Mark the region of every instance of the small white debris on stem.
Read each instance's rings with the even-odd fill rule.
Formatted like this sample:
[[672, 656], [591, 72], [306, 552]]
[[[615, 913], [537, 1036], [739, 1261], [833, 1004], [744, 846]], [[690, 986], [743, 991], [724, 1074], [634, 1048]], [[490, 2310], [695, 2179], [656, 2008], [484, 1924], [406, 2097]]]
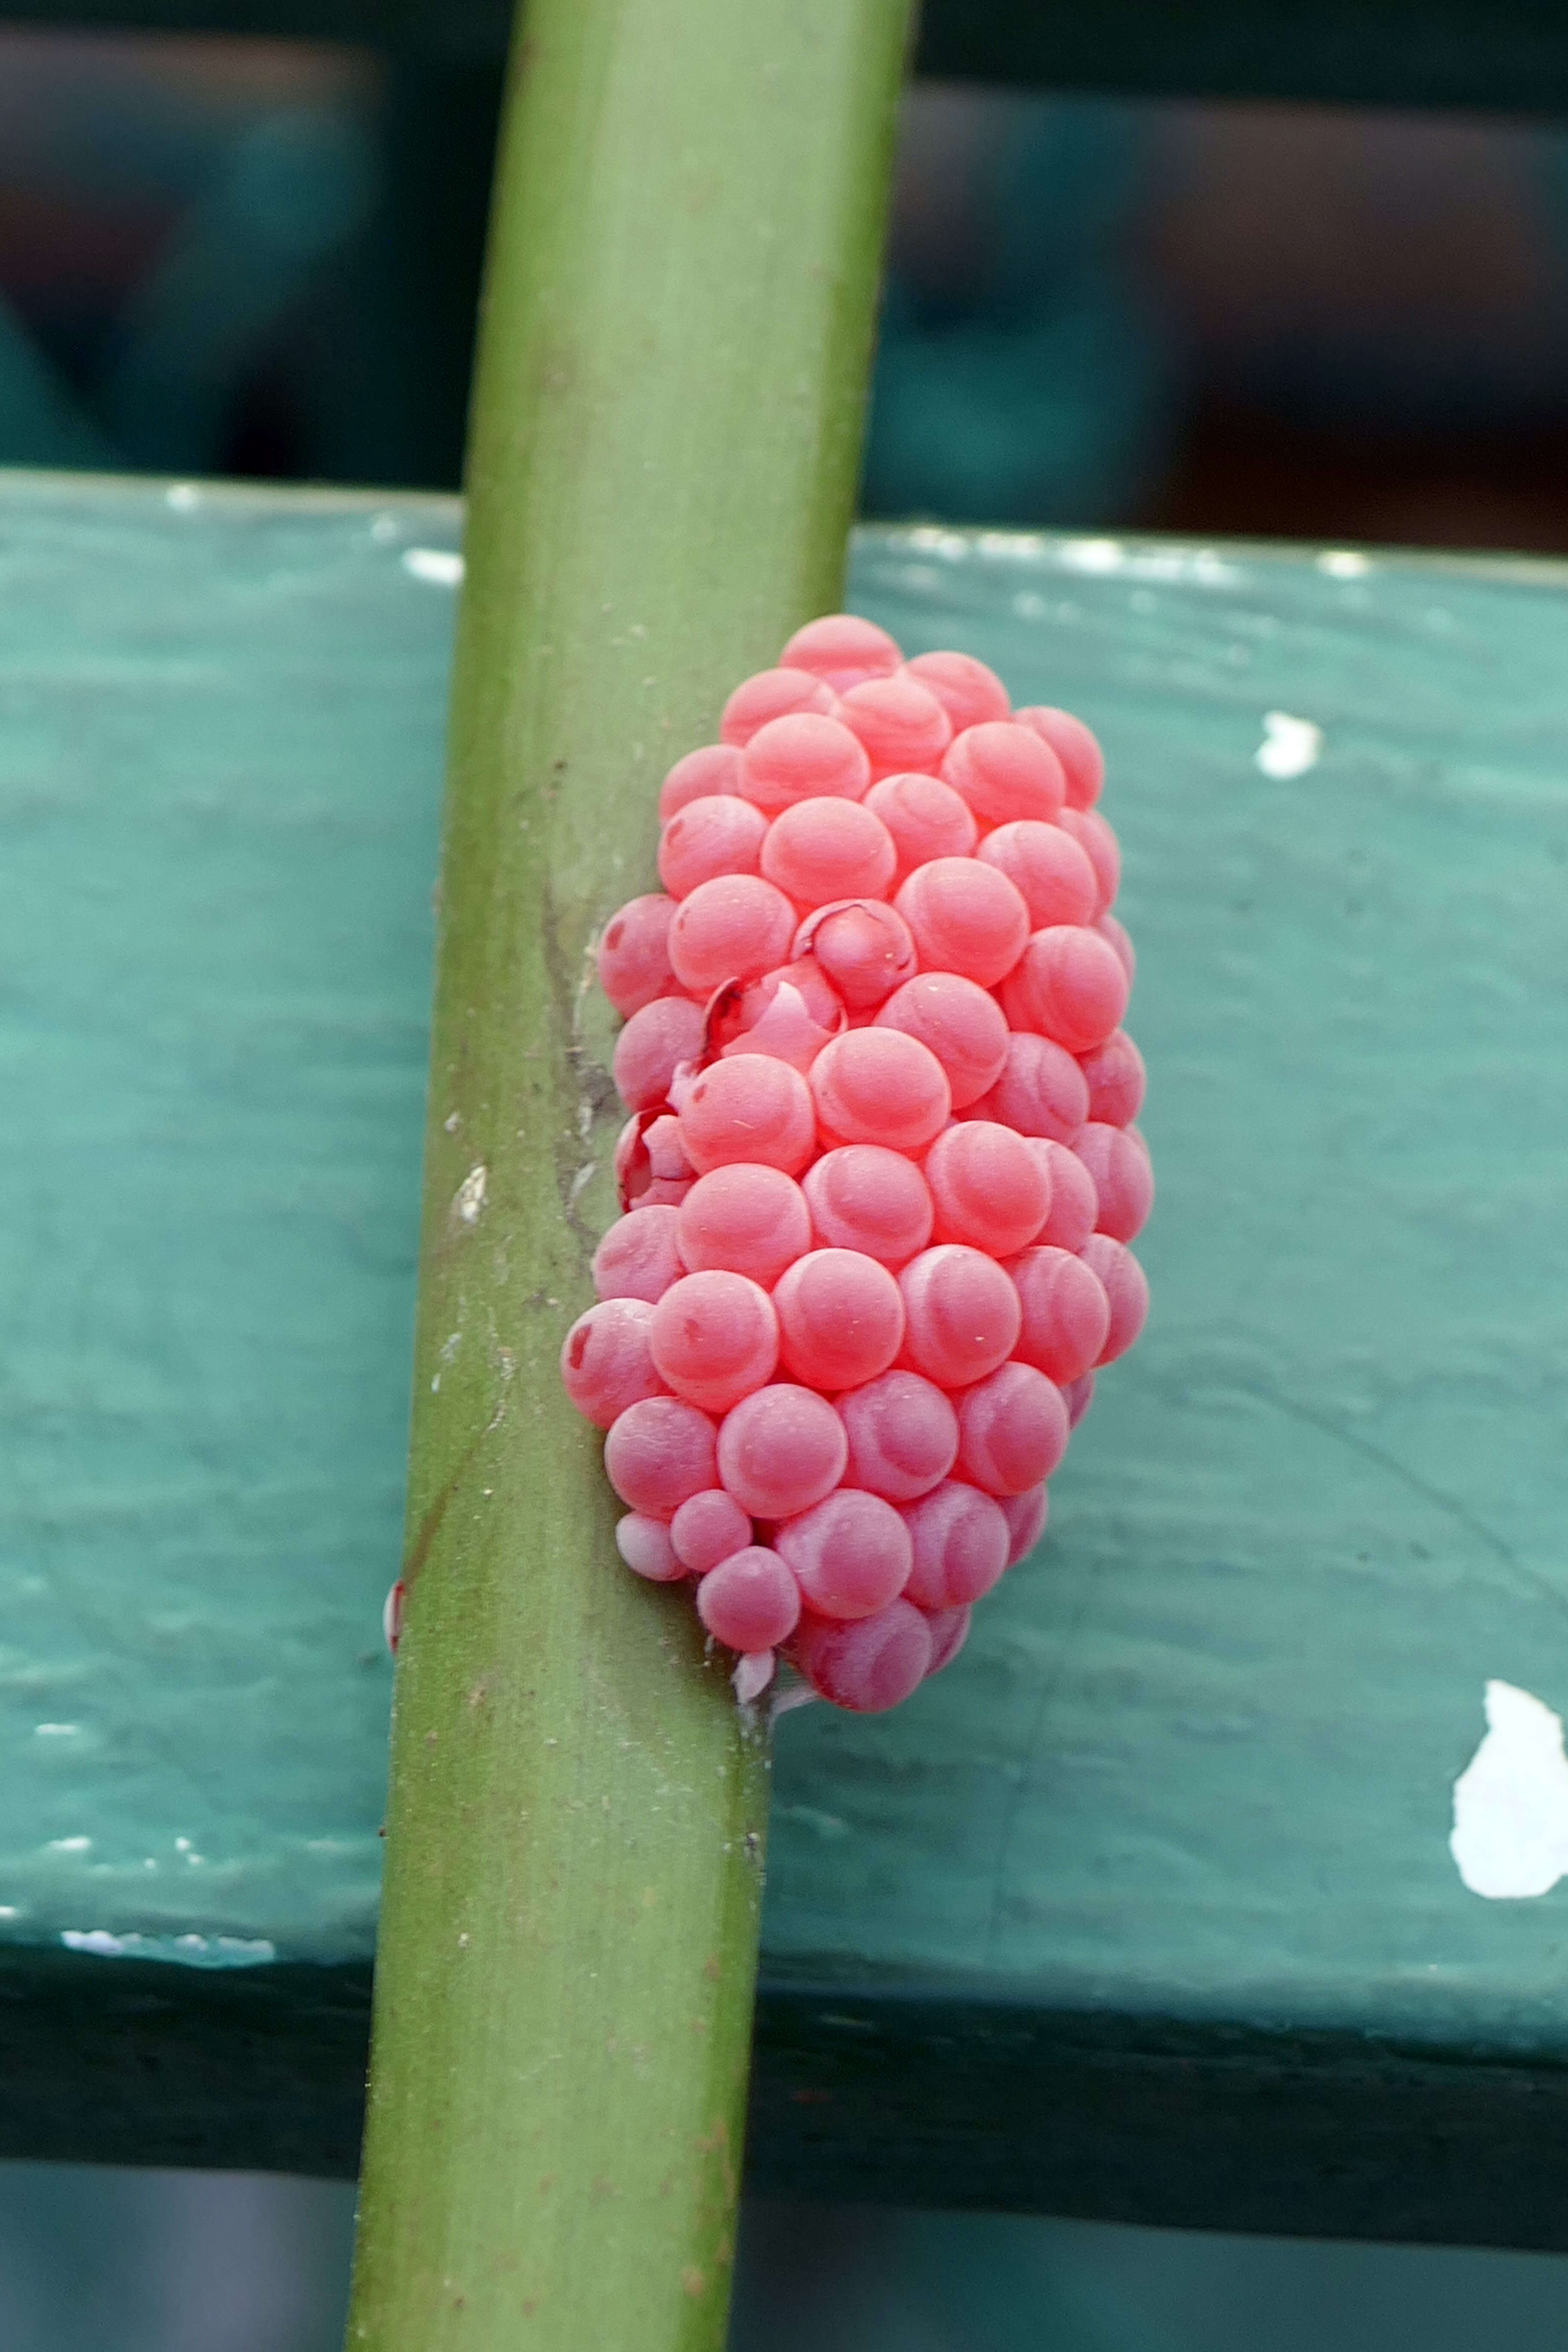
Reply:
[[470, 1227], [476, 1224], [485, 1204], [488, 1184], [488, 1171], [484, 1163], [479, 1163], [469, 1172], [459, 1186], [454, 1198], [452, 1213], [459, 1222]]
[[772, 1649], [742, 1654], [731, 1679], [739, 1703], [745, 1706], [754, 1702], [773, 1679], [775, 1672], [775, 1657]]

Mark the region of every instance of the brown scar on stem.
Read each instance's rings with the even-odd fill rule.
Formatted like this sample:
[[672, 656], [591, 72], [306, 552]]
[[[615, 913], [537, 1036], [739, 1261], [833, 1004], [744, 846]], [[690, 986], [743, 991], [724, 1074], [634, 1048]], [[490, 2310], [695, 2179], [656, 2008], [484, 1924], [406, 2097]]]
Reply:
[[449, 1478], [426, 1512], [414, 1542], [406, 1555], [400, 1574], [405, 1591], [410, 1590], [426, 1563], [452, 1498], [485, 1440], [500, 1426], [506, 1413], [509, 1386], [516, 1366], [509, 1351], [501, 1350], [500, 1354], [503, 1384], [501, 1395], [489, 1420], [473, 1437]]

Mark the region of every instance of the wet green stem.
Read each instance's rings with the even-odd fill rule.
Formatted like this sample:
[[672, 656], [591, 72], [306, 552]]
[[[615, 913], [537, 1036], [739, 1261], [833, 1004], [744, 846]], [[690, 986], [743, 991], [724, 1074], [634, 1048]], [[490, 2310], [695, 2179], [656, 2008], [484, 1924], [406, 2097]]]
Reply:
[[687, 1596], [645, 1586], [618, 1568], [597, 1437], [570, 1412], [555, 1375], [562, 1331], [589, 1297], [588, 1255], [612, 1209], [609, 1019], [589, 985], [588, 946], [616, 904], [652, 883], [657, 781], [675, 756], [712, 736], [723, 694], [805, 617], [837, 604], [857, 471], [908, 0], [535, 0], [515, 49], [494, 209], [470, 455], [468, 548], [452, 708], [409, 1486], [407, 1619], [397, 1674], [373, 2066], [349, 2343], [384, 2352], [711, 2352], [723, 2342], [741, 2156], [766, 1806], [766, 1740], [735, 1708], [724, 1658], [705, 1659]]

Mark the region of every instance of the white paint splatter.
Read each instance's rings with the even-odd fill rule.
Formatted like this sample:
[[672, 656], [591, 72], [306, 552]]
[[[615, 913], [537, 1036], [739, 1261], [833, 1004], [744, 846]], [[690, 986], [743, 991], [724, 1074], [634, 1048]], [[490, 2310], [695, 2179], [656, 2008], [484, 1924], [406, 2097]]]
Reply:
[[405, 549], [401, 560], [403, 567], [411, 576], [431, 585], [455, 589], [462, 583], [465, 569], [463, 555], [455, 551], [416, 546]]
[[1264, 740], [1255, 755], [1255, 765], [1266, 775], [1276, 780], [1290, 780], [1307, 772], [1316, 764], [1323, 748], [1322, 730], [1312, 722], [1280, 711], [1271, 711], [1264, 715]]
[[482, 1162], [472, 1169], [458, 1188], [454, 1199], [453, 1213], [461, 1223], [470, 1227], [476, 1224], [485, 1203], [488, 1183], [488, 1170]]
[[35, 1726], [35, 1737], [70, 1737], [79, 1735], [79, 1727], [77, 1724], [61, 1722], [44, 1722]]
[[175, 511], [189, 512], [195, 510], [201, 503], [201, 493], [196, 484], [190, 482], [178, 482], [170, 485], [165, 493], [165, 503]]
[[1523, 1899], [1546, 1895], [1568, 1871], [1568, 1765], [1561, 1717], [1530, 1692], [1494, 1678], [1485, 1685], [1486, 1734], [1454, 1788], [1454, 1824], [1448, 1845], [1463, 1883], [1471, 1892], [1489, 1899]]
[[1351, 550], [1324, 550], [1316, 559], [1318, 568], [1330, 576], [1343, 579], [1358, 579], [1366, 575], [1373, 568], [1370, 559], [1362, 551]]
[[91, 1837], [85, 1835], [76, 1835], [54, 1840], [48, 1842], [48, 1850], [62, 1853], [79, 1853], [89, 1850], [92, 1844]]

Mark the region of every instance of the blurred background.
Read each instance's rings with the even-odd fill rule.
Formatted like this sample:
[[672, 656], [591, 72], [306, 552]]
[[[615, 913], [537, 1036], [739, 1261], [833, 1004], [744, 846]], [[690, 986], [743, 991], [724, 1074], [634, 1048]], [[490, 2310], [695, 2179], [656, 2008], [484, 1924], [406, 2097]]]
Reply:
[[[1504, 120], [1273, 105], [1127, 103], [918, 82], [904, 110], [892, 254], [863, 491], [868, 513], [1551, 549], [1568, 544], [1568, 134]], [[0, 28], [0, 462], [456, 487], [498, 90], [489, 56], [395, 58], [347, 48], [279, 42], [58, 36]]]
[[[904, 110], [892, 254], [862, 497], [868, 514], [1568, 551], [1568, 137], [1530, 123], [1277, 106], [1119, 103], [919, 83]], [[247, 41], [65, 37], [0, 29], [0, 464], [456, 488], [498, 85], [485, 54], [392, 63], [353, 48]], [[1047, 2221], [754, 2204], [742, 2242], [733, 2352], [1457, 2352], [1499, 2337], [1523, 2352], [1568, 2343], [1568, 2264], [1550, 2257], [1234, 2239]], [[0, 2352], [336, 2352], [344, 2315], [353, 2190], [290, 2179], [0, 2165]]]

